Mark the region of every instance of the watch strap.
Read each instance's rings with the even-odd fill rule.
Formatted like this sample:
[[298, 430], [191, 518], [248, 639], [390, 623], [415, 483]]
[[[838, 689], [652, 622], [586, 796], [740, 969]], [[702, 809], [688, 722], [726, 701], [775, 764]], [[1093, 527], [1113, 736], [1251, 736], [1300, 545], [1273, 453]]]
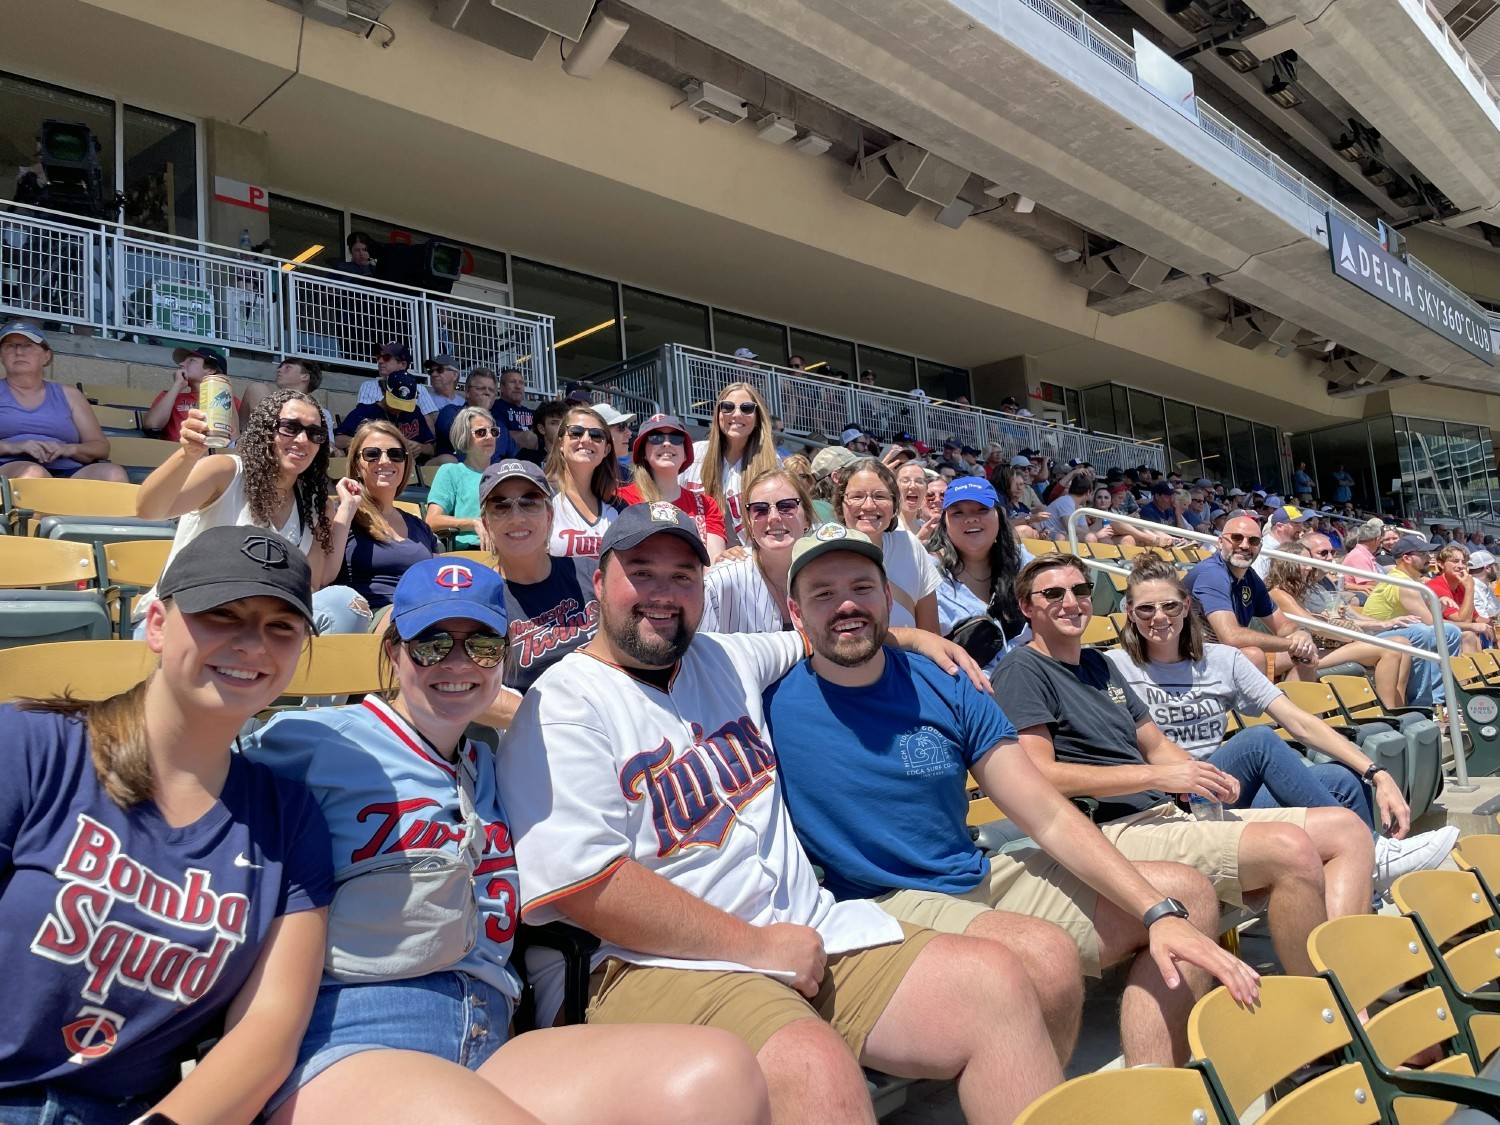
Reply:
[[1149, 908], [1142, 916], [1142, 924], [1148, 930], [1157, 921], [1164, 917], [1174, 916], [1186, 919], [1190, 916], [1187, 908], [1179, 901], [1169, 897]]

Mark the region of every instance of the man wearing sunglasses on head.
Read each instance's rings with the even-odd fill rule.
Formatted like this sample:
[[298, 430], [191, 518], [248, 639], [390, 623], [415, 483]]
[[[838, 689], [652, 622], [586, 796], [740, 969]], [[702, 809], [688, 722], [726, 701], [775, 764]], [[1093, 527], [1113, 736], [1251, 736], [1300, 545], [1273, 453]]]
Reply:
[[[1259, 574], [1253, 568], [1262, 547], [1262, 536], [1259, 524], [1249, 516], [1238, 516], [1226, 522], [1216, 553], [1192, 567], [1185, 580], [1198, 608], [1206, 619], [1210, 640], [1239, 649], [1260, 670], [1273, 680], [1285, 677], [1311, 681], [1317, 679], [1318, 650], [1312, 635], [1287, 619], [1276, 605]], [[1258, 620], [1267, 631], [1261, 633], [1250, 626]]]

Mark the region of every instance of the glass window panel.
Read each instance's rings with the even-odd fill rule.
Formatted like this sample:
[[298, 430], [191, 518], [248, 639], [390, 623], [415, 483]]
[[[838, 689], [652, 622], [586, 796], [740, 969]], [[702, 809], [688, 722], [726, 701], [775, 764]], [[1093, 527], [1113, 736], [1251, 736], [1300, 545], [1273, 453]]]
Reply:
[[918, 384], [931, 398], [955, 402], [961, 397], [966, 401], [972, 402], [970, 376], [967, 370], [919, 359], [917, 363]]
[[1444, 422], [1411, 418], [1407, 420], [1410, 449], [1408, 480], [1414, 488], [1418, 518], [1453, 517], [1458, 514], [1456, 495], [1453, 488], [1453, 466]]
[[[114, 102], [15, 75], [0, 73], [0, 166], [9, 169], [30, 169], [36, 160], [43, 121], [50, 120], [81, 125], [94, 136], [90, 145], [86, 133], [77, 134], [83, 146], [79, 154], [84, 159], [51, 166], [49, 187], [30, 177], [17, 184], [14, 196], [18, 201], [46, 206], [76, 214], [96, 214], [101, 194], [83, 188], [91, 179], [99, 184], [103, 197], [111, 200], [116, 190], [115, 174], [116, 152]], [[110, 218], [116, 214], [104, 204]]]
[[[1293, 457], [1300, 461], [1307, 461], [1319, 486], [1318, 499], [1320, 504], [1334, 504], [1338, 486], [1332, 476], [1342, 468], [1355, 480], [1350, 489], [1357, 510], [1372, 509], [1371, 499], [1384, 489], [1376, 488], [1378, 472], [1371, 463], [1369, 440], [1371, 425], [1364, 422], [1357, 422], [1296, 436], [1292, 440]], [[1389, 427], [1387, 423], [1386, 435], [1389, 442]]]
[[614, 284], [605, 280], [539, 263], [515, 259], [513, 281], [516, 306], [551, 315], [554, 319], [556, 365], [559, 377], [564, 380], [582, 378], [622, 359]]
[[1226, 454], [1228, 446], [1225, 430], [1225, 419], [1222, 413], [1198, 408], [1198, 420], [1201, 444], [1202, 475], [1219, 482], [1223, 482], [1226, 488], [1232, 487], [1235, 479], [1231, 463]]
[[873, 372], [875, 386], [891, 390], [908, 391], [916, 387], [913, 357], [861, 345], [857, 348], [857, 365], [863, 382], [865, 372]]
[[1399, 517], [1405, 514], [1402, 482], [1404, 474], [1403, 461], [1407, 458], [1404, 426], [1398, 430], [1395, 420], [1388, 416], [1372, 420], [1368, 425], [1374, 476], [1363, 480], [1362, 475], [1352, 462], [1348, 466], [1350, 472], [1356, 479], [1354, 498], [1356, 505], [1361, 511], [1370, 510]]
[[198, 193], [195, 126], [188, 122], [127, 106], [123, 110], [125, 222], [151, 229], [185, 237], [197, 237]]
[[1130, 411], [1132, 426], [1132, 435], [1137, 441], [1163, 442], [1165, 437], [1165, 418], [1161, 397], [1134, 390], [1129, 390]]
[[1259, 479], [1263, 487], [1270, 492], [1282, 493], [1285, 487], [1285, 481], [1282, 469], [1278, 433], [1273, 427], [1256, 424], [1252, 424], [1259, 468]]
[[[1319, 482], [1317, 463], [1313, 448], [1313, 443], [1309, 434], [1296, 434], [1289, 438], [1292, 468], [1294, 472], [1301, 466], [1313, 477], [1315, 489], [1314, 496], [1319, 498], [1325, 494], [1325, 489], [1317, 487]], [[1295, 477], [1289, 484], [1295, 489]], [[1332, 492], [1329, 488], [1326, 494], [1331, 496]]]
[[[379, 242], [395, 242], [418, 244], [434, 239], [463, 247], [465, 251], [461, 272], [465, 277], [472, 277], [501, 286], [509, 284], [505, 257], [502, 252], [477, 246], [445, 235], [439, 235], [406, 226], [398, 226], [366, 216], [352, 215], [350, 232], [363, 231]], [[529, 308], [533, 311], [548, 311], [524, 305], [517, 300], [516, 307]], [[346, 256], [341, 244], [337, 249], [341, 258]], [[378, 260], [378, 251], [372, 254]]]
[[1491, 494], [1495, 471], [1488, 428], [1449, 422], [1447, 426], [1448, 446], [1453, 482], [1457, 492], [1460, 517], [1467, 519], [1487, 518], [1492, 507]]
[[1112, 384], [1111, 391], [1117, 428], [1114, 432], [1117, 436], [1127, 437], [1132, 434], [1132, 429], [1128, 393], [1126, 388]]
[[1202, 475], [1195, 408], [1190, 404], [1168, 399], [1165, 403], [1165, 415], [1168, 429], [1169, 451], [1169, 467], [1181, 472], [1186, 480], [1191, 481]]
[[1067, 424], [1082, 427], [1083, 421], [1081, 395], [1078, 390], [1071, 388], [1065, 388], [1064, 397], [1065, 420]]
[[[848, 342], [793, 328], [790, 332], [791, 349], [793, 354], [801, 355], [804, 360], [805, 369], [818, 371], [836, 378], [852, 379], [855, 368], [854, 346]], [[717, 350], [724, 351], [722, 343], [718, 338], [718, 318], [720, 314], [716, 310], [715, 317]]]
[[634, 356], [666, 344], [673, 343], [704, 349], [709, 347], [708, 307], [628, 286], [622, 286], [626, 355]]
[[[718, 309], [712, 311], [713, 349], [717, 354], [728, 356], [740, 348], [748, 348], [763, 362], [783, 366], [787, 358], [785, 329], [782, 325]], [[809, 363], [813, 362], [812, 355], [802, 352]]]
[[1128, 431], [1127, 420], [1123, 417], [1117, 420], [1112, 393], [1113, 387], [1108, 384], [1102, 384], [1086, 388], [1081, 393], [1083, 423], [1088, 429], [1103, 433], [1122, 433]]
[[269, 198], [270, 235], [274, 244], [272, 252], [284, 258], [294, 258], [317, 244], [325, 247], [313, 260], [321, 266], [340, 261], [344, 255], [343, 215], [340, 211], [277, 195], [272, 193]]
[[1226, 429], [1228, 441], [1227, 458], [1232, 464], [1232, 472], [1228, 478], [1244, 490], [1249, 491], [1253, 483], [1259, 479], [1259, 474], [1255, 451], [1253, 428], [1247, 419], [1226, 415]]

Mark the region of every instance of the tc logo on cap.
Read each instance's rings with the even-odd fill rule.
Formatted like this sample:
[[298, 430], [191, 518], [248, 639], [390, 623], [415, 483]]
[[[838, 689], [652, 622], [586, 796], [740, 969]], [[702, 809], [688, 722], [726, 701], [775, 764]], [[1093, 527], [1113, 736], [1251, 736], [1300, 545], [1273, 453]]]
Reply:
[[468, 567], [461, 564], [449, 564], [441, 567], [437, 572], [435, 580], [438, 585], [455, 593], [471, 586], [473, 582], [473, 573]]
[[841, 524], [823, 524], [814, 533], [814, 537], [820, 541], [831, 541], [845, 538], [848, 530]]
[[261, 535], [248, 536], [241, 548], [241, 553], [250, 560], [258, 564], [264, 569], [284, 569], [288, 564], [288, 554], [287, 545], [279, 538]]
[[651, 503], [649, 511], [652, 522], [678, 523], [677, 509], [671, 502], [659, 501]]

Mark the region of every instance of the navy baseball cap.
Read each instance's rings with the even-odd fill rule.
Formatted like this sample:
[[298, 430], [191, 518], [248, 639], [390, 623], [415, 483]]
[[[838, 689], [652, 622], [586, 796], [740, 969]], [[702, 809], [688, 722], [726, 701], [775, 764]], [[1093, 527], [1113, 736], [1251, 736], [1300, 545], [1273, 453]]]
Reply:
[[412, 359], [410, 351], [406, 344], [398, 341], [392, 341], [384, 344], [377, 350], [377, 357], [386, 355], [409, 365]]
[[283, 601], [305, 619], [313, 632], [317, 632], [312, 610], [312, 577], [305, 553], [272, 531], [252, 525], [211, 527], [195, 537], [175, 556], [156, 586], [158, 597], [171, 600], [185, 613], [201, 613], [244, 598], [267, 596]]
[[0, 330], [0, 341], [10, 335], [19, 335], [36, 344], [48, 346], [47, 341], [41, 330], [31, 323], [19, 320], [7, 322]]
[[1152, 487], [1152, 495], [1170, 495], [1175, 494], [1175, 488], [1168, 482], [1164, 480], [1158, 482]]
[[601, 541], [600, 558], [612, 551], [632, 549], [658, 533], [673, 535], [689, 543], [704, 566], [710, 565], [710, 558], [697, 529], [696, 522], [667, 500], [629, 505], [608, 527]]
[[1411, 554], [1434, 552], [1449, 544], [1442, 541], [1429, 541], [1420, 535], [1408, 534], [1398, 539], [1391, 549], [1391, 555], [1397, 558]]
[[508, 627], [504, 581], [495, 570], [462, 558], [438, 556], [413, 564], [399, 580], [392, 598], [392, 620], [402, 640], [409, 640], [442, 621], [455, 618], [471, 621], [504, 636]]
[[966, 477], [955, 480], [949, 484], [944, 493], [942, 506], [944, 510], [961, 501], [974, 501], [993, 509], [999, 505], [999, 498], [996, 490], [990, 482], [980, 477]]
[[484, 471], [479, 482], [478, 495], [481, 506], [495, 487], [506, 480], [523, 479], [540, 490], [549, 498], [554, 495], [553, 487], [541, 468], [533, 463], [511, 458], [490, 464]]
[[227, 359], [223, 353], [210, 347], [202, 346], [192, 349], [181, 347], [174, 349], [173, 354], [174, 362], [180, 365], [188, 358], [194, 356], [201, 358], [204, 362], [212, 365], [221, 373], [227, 374]]
[[447, 353], [440, 353], [429, 358], [424, 364], [424, 368], [429, 371], [439, 368], [448, 367], [458, 369], [460, 365], [456, 357]]
[[395, 411], [407, 413], [416, 410], [418, 394], [416, 380], [407, 372], [399, 371], [393, 373], [386, 378], [386, 391], [384, 397], [385, 405]]

